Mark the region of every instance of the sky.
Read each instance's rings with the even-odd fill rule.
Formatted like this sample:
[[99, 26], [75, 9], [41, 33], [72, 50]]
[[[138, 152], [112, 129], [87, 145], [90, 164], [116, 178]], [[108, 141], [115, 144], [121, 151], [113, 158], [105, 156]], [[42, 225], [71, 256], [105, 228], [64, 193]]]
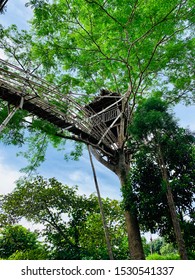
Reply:
[[[39, 174], [46, 178], [54, 177], [65, 184], [70, 186], [79, 185], [79, 193], [89, 195], [95, 192], [95, 188], [88, 154], [85, 150], [84, 154], [78, 162], [72, 161], [65, 161], [63, 153], [55, 150], [50, 145], [46, 155], [46, 159], [45, 161], [38, 170]], [[10, 192], [14, 188], [16, 180], [21, 176], [20, 169], [26, 166], [27, 163], [25, 159], [15, 156], [21, 149], [11, 146], [6, 146], [0, 143], [0, 192], [3, 194]], [[27, 21], [31, 18], [32, 14], [30, 7], [25, 7], [26, 0], [18, 0], [20, 1], [9, 0], [7, 6], [7, 10], [5, 14], [1, 15], [0, 20], [1, 24], [6, 27], [12, 24], [16, 24], [19, 29], [28, 29], [28, 25]], [[104, 198], [108, 196], [112, 198], [121, 199], [120, 190], [118, 178], [94, 159], [99, 185], [103, 186], [101, 193]], [[4, 58], [3, 54], [0, 50], [0, 57]], [[69, 150], [69, 145], [66, 146]]]
[[[46, 155], [46, 160], [40, 167], [38, 170], [39, 174], [46, 178], [54, 177], [61, 182], [70, 186], [79, 185], [79, 193], [89, 195], [95, 192], [95, 188], [88, 154], [86, 150], [79, 161], [65, 161], [63, 153], [49, 146]], [[20, 169], [25, 167], [27, 163], [23, 157], [15, 155], [22, 149], [12, 146], [6, 146], [0, 143], [0, 194], [5, 194], [12, 191], [15, 186], [15, 181], [22, 175]], [[7, 10], [5, 14], [0, 16], [0, 23], [6, 27], [12, 24], [16, 24], [21, 29], [28, 29], [28, 25], [27, 21], [31, 18], [32, 14], [31, 9], [24, 6], [27, 0], [9, 0], [7, 6]], [[102, 197], [108, 197], [114, 199], [121, 199], [120, 185], [117, 176], [107, 169], [94, 159], [98, 180]], [[180, 104], [174, 109], [177, 118], [179, 119], [179, 123], [182, 127], [189, 128], [195, 132], [195, 106], [186, 107]], [[4, 57], [0, 50], [0, 58], [4, 58]], [[71, 145], [67, 145], [67, 149], [69, 149]]]

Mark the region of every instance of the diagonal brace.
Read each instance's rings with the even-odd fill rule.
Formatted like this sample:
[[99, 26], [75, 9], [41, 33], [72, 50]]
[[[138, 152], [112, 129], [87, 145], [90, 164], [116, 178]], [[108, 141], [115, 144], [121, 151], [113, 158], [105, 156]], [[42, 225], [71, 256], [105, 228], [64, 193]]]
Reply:
[[7, 125], [18, 110], [23, 108], [24, 98], [25, 97], [21, 97], [21, 100], [19, 106], [13, 108], [13, 109], [8, 115], [5, 120], [4, 120], [0, 126], [0, 133], [2, 132], [4, 128], [6, 128]]

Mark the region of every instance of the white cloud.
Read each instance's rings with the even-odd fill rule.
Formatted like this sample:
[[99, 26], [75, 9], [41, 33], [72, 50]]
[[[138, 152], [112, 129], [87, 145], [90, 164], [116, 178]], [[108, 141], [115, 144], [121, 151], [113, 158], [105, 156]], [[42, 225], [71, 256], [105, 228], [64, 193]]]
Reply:
[[[69, 177], [71, 185], [75, 184], [79, 186], [79, 193], [87, 195], [94, 193], [96, 194], [96, 189], [94, 179], [91, 171], [90, 173], [79, 171], [72, 171]], [[109, 183], [109, 175], [108, 178], [102, 178], [100, 174], [96, 174], [101, 196], [105, 198], [108, 197], [112, 199], [120, 199], [120, 194], [119, 183], [117, 180], [117, 176], [116, 178], [116, 182], [112, 180]]]
[[15, 185], [15, 181], [21, 176], [21, 173], [15, 169], [9, 166], [4, 163], [4, 158], [2, 157], [0, 157], [0, 194], [5, 194], [10, 192], [14, 189]]

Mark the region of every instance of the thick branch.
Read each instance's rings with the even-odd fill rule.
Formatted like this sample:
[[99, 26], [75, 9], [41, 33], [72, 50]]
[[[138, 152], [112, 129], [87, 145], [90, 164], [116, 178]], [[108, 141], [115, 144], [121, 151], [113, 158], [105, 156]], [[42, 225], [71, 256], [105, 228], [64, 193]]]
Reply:
[[95, 150], [94, 146], [91, 150], [92, 153], [97, 160], [106, 167], [110, 170], [114, 172], [115, 174], [116, 172], [116, 167], [112, 164], [105, 160], [103, 158], [98, 152], [96, 148]]
[[61, 133], [56, 133], [55, 135], [61, 138], [67, 139], [68, 140], [72, 140], [77, 142], [84, 143], [84, 144], [92, 146], [93, 148], [99, 150], [107, 156], [113, 156], [113, 155], [106, 151], [98, 145], [94, 144], [93, 144], [87, 140], [85, 140], [73, 135], [65, 135]]

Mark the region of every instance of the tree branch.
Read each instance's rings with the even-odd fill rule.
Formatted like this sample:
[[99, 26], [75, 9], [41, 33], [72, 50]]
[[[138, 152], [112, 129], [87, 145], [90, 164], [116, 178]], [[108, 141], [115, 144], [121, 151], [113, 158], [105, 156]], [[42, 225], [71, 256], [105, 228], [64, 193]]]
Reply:
[[116, 167], [112, 164], [105, 160], [103, 158], [100, 154], [99, 152], [98, 154], [98, 150], [93, 147], [92, 149], [91, 147], [91, 151], [95, 158], [102, 164], [110, 170], [114, 172], [115, 174], [116, 172]]
[[99, 150], [107, 156], [112, 156], [113, 158], [113, 154], [110, 154], [110, 153], [106, 151], [98, 145], [94, 144], [93, 144], [87, 140], [85, 140], [73, 135], [65, 135], [61, 133], [56, 133], [55, 135], [61, 138], [67, 139], [68, 140], [72, 140], [78, 142], [83, 143], [87, 145], [89, 145], [95, 149]]

